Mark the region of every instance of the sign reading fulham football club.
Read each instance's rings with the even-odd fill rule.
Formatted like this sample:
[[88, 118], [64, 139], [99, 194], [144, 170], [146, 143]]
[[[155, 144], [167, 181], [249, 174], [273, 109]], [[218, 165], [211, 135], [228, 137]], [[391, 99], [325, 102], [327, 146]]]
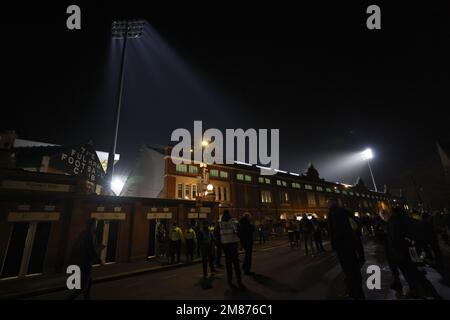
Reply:
[[101, 184], [105, 175], [105, 174], [98, 157], [93, 147], [90, 143], [89, 143], [73, 148], [68, 148], [61, 153], [53, 156], [50, 160], [51, 167], [59, 169], [69, 174], [73, 175], [86, 177], [89, 181]]

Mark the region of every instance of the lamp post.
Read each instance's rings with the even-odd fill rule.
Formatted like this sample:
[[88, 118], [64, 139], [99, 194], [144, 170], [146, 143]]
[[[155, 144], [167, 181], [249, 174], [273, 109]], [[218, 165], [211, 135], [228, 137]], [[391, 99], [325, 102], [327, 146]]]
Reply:
[[117, 99], [117, 105], [115, 111], [113, 133], [108, 157], [106, 179], [109, 190], [111, 186], [114, 168], [114, 162], [116, 150], [120, 115], [123, 93], [124, 72], [127, 43], [127, 39], [135, 39], [141, 37], [144, 24], [144, 20], [133, 19], [129, 20], [114, 21], [112, 25], [112, 38], [114, 39], [123, 40], [120, 68], [119, 81], [119, 89]]
[[372, 170], [370, 163], [370, 161], [373, 157], [373, 153], [371, 149], [369, 148], [360, 153], [363, 160], [367, 161], [367, 162], [371, 176], [375, 192], [378, 192], [376, 184]]

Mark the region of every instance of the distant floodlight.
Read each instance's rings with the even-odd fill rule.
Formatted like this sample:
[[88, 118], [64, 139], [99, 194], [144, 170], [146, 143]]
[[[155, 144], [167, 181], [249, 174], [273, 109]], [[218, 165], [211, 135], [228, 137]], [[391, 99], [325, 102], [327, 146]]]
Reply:
[[119, 195], [123, 188], [125, 183], [124, 179], [120, 177], [115, 177], [112, 179], [111, 186], [111, 190], [117, 195]]
[[212, 184], [208, 184], [207, 186], [207, 190], [209, 191], [213, 191], [214, 188]]
[[112, 25], [112, 37], [115, 39], [122, 39], [126, 36], [128, 38], [139, 38], [142, 34], [144, 26], [144, 20], [136, 19], [131, 19], [133, 20], [114, 21]]
[[373, 158], [373, 153], [371, 149], [369, 148], [365, 150], [361, 153], [361, 156], [364, 161], [365, 160], [369, 160]]

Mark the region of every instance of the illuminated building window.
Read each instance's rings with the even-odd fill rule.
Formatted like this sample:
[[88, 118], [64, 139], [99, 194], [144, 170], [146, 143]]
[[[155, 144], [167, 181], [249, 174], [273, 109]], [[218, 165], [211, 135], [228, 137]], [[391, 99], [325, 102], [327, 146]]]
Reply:
[[223, 178], [228, 178], [228, 172], [224, 171], [220, 171], [220, 177]]
[[305, 185], [305, 189], [309, 190], [313, 190], [313, 187], [310, 185]]
[[286, 187], [287, 186], [287, 182], [286, 181], [282, 181], [282, 186]]
[[316, 189], [318, 191], [323, 191], [323, 188], [319, 186], [317, 186]]
[[294, 182], [292, 184], [293, 189], [294, 188], [300, 189], [301, 187], [302, 186], [298, 183]]
[[178, 185], [177, 183], [177, 198], [178, 198], [182, 199], [183, 197], [183, 184], [179, 183]]
[[322, 207], [326, 207], [327, 205], [327, 204], [326, 200], [325, 195], [321, 194], [319, 194], [319, 206]]
[[216, 169], [211, 169], [210, 172], [210, 176], [213, 177], [218, 177], [219, 175], [219, 171]]
[[185, 199], [190, 199], [191, 194], [190, 189], [190, 185], [186, 184], [188, 185], [185, 185]]
[[336, 188], [335, 189], [335, 193], [340, 194], [340, 190]]
[[198, 167], [190, 165], [189, 168], [189, 173], [196, 174], [198, 174]]
[[331, 194], [332, 190], [331, 188], [330, 188], [326, 188], [326, 192], [330, 192]]
[[263, 177], [259, 177], [258, 180], [259, 183], [264, 183], [264, 178]]
[[244, 180], [244, 175], [242, 174], [237, 174], [236, 177], [237, 180], [242, 181]]
[[316, 201], [315, 194], [311, 192], [308, 192], [307, 195], [308, 206], [311, 207], [315, 207], [317, 206]]
[[347, 195], [348, 194], [347, 191], [343, 190], [342, 193], [342, 194]]
[[247, 175], [245, 175], [245, 181], [249, 182], [253, 181], [252, 180], [251, 176]]
[[177, 165], [176, 166], [176, 171], [179, 172], [185, 172], [183, 173], [187, 172], [187, 165], [183, 164], [179, 164]]
[[361, 195], [359, 193], [355, 193], [357, 194], [355, 195], [359, 197]]
[[228, 201], [229, 200], [228, 197], [229, 192], [228, 194], [228, 188], [225, 187], [223, 190], [224, 196], [224, 201]]
[[282, 184], [281, 180], [277, 180], [276, 183], [278, 186], [281, 186]]
[[270, 203], [272, 202], [271, 193], [271, 192], [266, 190], [262, 190], [261, 193], [261, 202], [264, 203]]
[[280, 197], [281, 195], [281, 199], [280, 199], [282, 203], [288, 203], [289, 201], [289, 197], [288, 192], [281, 192]]
[[268, 178], [265, 178], [265, 182], [266, 184], [270, 184], [271, 182], [272, 181]]
[[192, 185], [192, 199], [196, 199], [197, 197], [197, 185], [193, 184], [195, 185]]
[[349, 194], [352, 196], [354, 196], [354, 193], [350, 191]]

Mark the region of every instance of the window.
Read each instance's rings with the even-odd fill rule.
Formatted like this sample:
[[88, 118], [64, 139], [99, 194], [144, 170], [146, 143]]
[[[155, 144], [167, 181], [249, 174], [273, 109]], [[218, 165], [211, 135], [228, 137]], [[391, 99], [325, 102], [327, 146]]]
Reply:
[[190, 165], [189, 168], [189, 173], [196, 174], [198, 174], [198, 167]]
[[244, 175], [242, 174], [237, 174], [236, 176], [237, 180], [243, 181], [244, 179]]
[[305, 185], [305, 189], [309, 190], [313, 190], [313, 187], [310, 185]]
[[183, 197], [183, 186], [180, 182], [178, 185], [177, 183], [177, 198], [178, 198], [182, 199]]
[[317, 186], [316, 189], [318, 191], [323, 191], [323, 188], [319, 186]]
[[262, 190], [261, 193], [261, 202], [264, 203], [270, 203], [272, 202], [271, 193], [271, 192], [266, 190]]
[[281, 180], [277, 180], [276, 183], [278, 186], [281, 186], [282, 184]]
[[288, 203], [289, 201], [289, 197], [288, 192], [281, 192], [280, 197], [282, 199], [280, 199], [282, 203]]
[[285, 188], [287, 186], [287, 182], [286, 181], [282, 181], [282, 184]]
[[228, 195], [227, 188], [225, 188], [223, 189], [224, 197], [224, 201], [228, 201]]
[[190, 189], [190, 185], [186, 184], [188, 185], [185, 185], [185, 199], [190, 199], [191, 194]]
[[294, 188], [300, 189], [301, 187], [299, 183], [293, 182], [292, 185], [293, 189]]
[[264, 183], [264, 178], [263, 177], [259, 177], [258, 180], [259, 183]]
[[265, 178], [265, 182], [266, 184], [270, 184], [271, 182], [272, 181], [268, 178]]
[[357, 194], [355, 195], [359, 197], [361, 195], [358, 193], [354, 193]]
[[327, 205], [326, 199], [324, 194], [319, 194], [319, 206], [322, 207], [326, 207]]
[[187, 165], [183, 164], [179, 164], [177, 165], [176, 166], [176, 171], [179, 172], [187, 172]]
[[248, 175], [245, 175], [245, 181], [250, 182], [252, 181], [252, 177]]
[[211, 169], [210, 172], [210, 176], [213, 177], [218, 177], [219, 175], [219, 173], [217, 169]]
[[347, 191], [343, 190], [342, 193], [342, 194], [347, 195], [348, 194]]
[[316, 201], [315, 194], [311, 192], [308, 192], [307, 195], [308, 206], [311, 207], [316, 207]]
[[193, 184], [192, 187], [192, 199], [196, 199], [197, 197], [197, 185]]
[[220, 171], [220, 177], [223, 178], [228, 178], [228, 172], [224, 171]]
[[339, 189], [335, 188], [335, 193], [340, 194], [341, 193]]
[[326, 188], [326, 192], [330, 192], [331, 194], [332, 190], [331, 188], [330, 188]]
[[350, 191], [349, 194], [352, 196], [354, 196], [354, 193]]

